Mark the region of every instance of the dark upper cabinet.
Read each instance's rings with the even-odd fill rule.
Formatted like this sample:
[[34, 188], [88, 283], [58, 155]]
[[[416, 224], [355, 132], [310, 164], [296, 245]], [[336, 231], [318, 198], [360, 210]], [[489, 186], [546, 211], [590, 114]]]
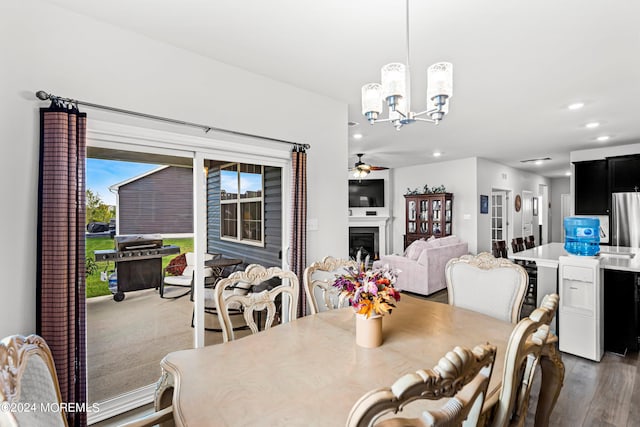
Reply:
[[601, 160], [578, 162], [574, 163], [575, 181], [575, 213], [579, 215], [607, 215], [609, 208], [608, 169], [607, 160]]
[[608, 159], [610, 189], [612, 193], [619, 192], [625, 192], [640, 191], [640, 155], [633, 155], [635, 156], [612, 157]]

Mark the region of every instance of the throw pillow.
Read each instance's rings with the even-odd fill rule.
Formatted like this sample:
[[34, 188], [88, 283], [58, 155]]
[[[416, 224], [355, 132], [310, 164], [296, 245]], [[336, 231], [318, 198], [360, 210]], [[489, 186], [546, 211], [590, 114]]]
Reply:
[[183, 272], [187, 265], [186, 260], [186, 256], [184, 253], [172, 258], [166, 268], [166, 272], [172, 275], [177, 276], [182, 275]]

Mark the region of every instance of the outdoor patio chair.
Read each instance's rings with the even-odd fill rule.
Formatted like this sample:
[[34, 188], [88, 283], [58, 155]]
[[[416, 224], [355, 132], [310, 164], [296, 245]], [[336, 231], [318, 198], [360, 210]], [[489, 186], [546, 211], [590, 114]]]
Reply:
[[[159, 291], [161, 298], [176, 299], [188, 295], [192, 293], [196, 257], [194, 252], [188, 252], [184, 254], [184, 262], [180, 261], [181, 255], [173, 259], [178, 259], [177, 263], [171, 263], [163, 269], [163, 275]], [[186, 292], [173, 296], [165, 296], [165, 286], [172, 286], [188, 288]], [[213, 269], [205, 266], [204, 271], [205, 281], [209, 278], [213, 277], [214, 273]], [[205, 254], [205, 261], [217, 258], [221, 256], [220, 254]], [[180, 272], [182, 272], [173, 276], [172, 274]]]

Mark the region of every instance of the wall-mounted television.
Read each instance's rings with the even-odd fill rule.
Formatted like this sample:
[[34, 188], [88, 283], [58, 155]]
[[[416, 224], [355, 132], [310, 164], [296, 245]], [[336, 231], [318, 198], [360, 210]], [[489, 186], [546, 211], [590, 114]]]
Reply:
[[364, 179], [362, 180], [349, 180], [349, 207], [384, 207], [384, 179]]

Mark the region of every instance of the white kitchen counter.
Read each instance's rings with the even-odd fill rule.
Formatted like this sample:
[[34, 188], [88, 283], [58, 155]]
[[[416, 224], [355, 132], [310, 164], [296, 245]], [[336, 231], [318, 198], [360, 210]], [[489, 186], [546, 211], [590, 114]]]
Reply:
[[[634, 248], [600, 245], [600, 255], [593, 257], [601, 259], [600, 268], [605, 269], [619, 270], [635, 272], [640, 272], [640, 248]], [[563, 243], [550, 243], [508, 255], [510, 259], [531, 261], [535, 261], [538, 266], [542, 267], [557, 268], [559, 256], [570, 256], [564, 249]]]

